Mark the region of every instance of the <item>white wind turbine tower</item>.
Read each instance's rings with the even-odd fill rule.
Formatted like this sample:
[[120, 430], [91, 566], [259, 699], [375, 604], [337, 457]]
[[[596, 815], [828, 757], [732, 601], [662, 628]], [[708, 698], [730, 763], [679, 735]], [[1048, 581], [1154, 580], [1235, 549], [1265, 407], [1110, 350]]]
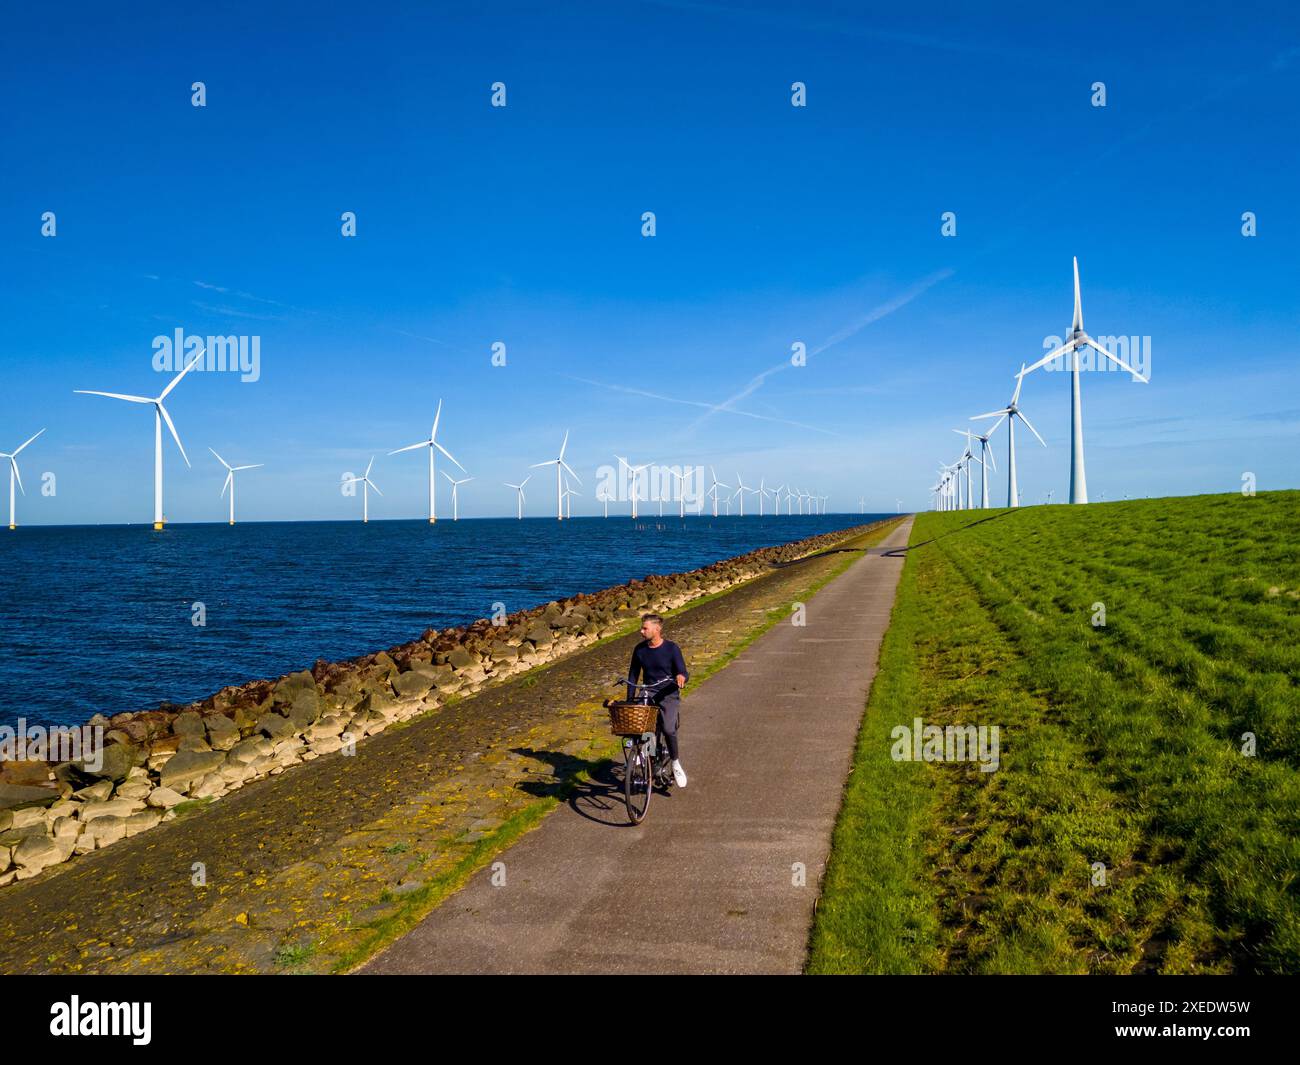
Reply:
[[451, 477], [443, 471], [443, 476], [448, 479], [451, 485], [451, 495], [453, 510], [453, 521], [458, 521], [458, 489], [459, 485], [473, 480], [472, 476], [457, 480]]
[[608, 509], [610, 498], [607, 487], [599, 494], [603, 505], [603, 516], [606, 520], [608, 517]]
[[1005, 408], [973, 417], [971, 420], [990, 418], [1007, 419], [1008, 429], [1008, 507], [1019, 507], [1020, 499], [1017, 482], [1015, 451], [1015, 419], [1019, 418], [1045, 448], [1045, 442], [1019, 408], [1018, 401], [1026, 370], [1023, 363], [1021, 371], [1017, 376], [1017, 383], [1011, 400]]
[[519, 484], [504, 483], [506, 487], [516, 490], [517, 494], [517, 518], [522, 521], [523, 515], [523, 509], [525, 501], [524, 492], [524, 487], [531, 478], [531, 474]]
[[631, 517], [634, 521], [638, 516], [639, 474], [650, 467], [649, 463], [635, 467], [631, 466], [627, 459], [616, 455], [616, 459], [629, 471], [630, 481], [631, 507]]
[[200, 349], [186, 366], [175, 376], [158, 397], [152, 398], [88, 390], [73, 390], [74, 393], [97, 395], [142, 404], [150, 404], [154, 407], [155, 427], [154, 530], [163, 529], [163, 489], [162, 424], [165, 422], [188, 468], [190, 464], [174, 424], [162, 402], [181, 380], [203, 357], [205, 349]]
[[744, 494], [746, 491], [753, 492], [754, 489], [743, 484], [743, 480], [738, 471], [737, 475], [738, 485], [732, 497], [733, 498], [739, 497], [740, 503], [740, 511], [739, 516], [744, 518]]
[[[965, 430], [953, 429], [954, 432], [966, 438], [966, 446], [959, 461], [959, 466], [964, 466], [965, 472], [965, 505], [964, 509], [974, 509], [973, 498], [973, 488], [970, 467], [971, 461], [983, 463], [982, 459], [974, 455], [972, 444], [972, 433], [969, 429]], [[982, 471], [985, 505], [987, 500], [987, 470]]]
[[230, 493], [229, 506], [229, 523], [232, 527], [235, 523], [234, 486], [234, 473], [240, 471], [261, 467], [265, 464], [258, 464], [235, 466], [230, 466], [213, 448], [209, 447], [210, 451], [228, 471], [221, 493], [224, 496], [228, 487]]
[[571, 497], [582, 494], [573, 490], [566, 480], [564, 484], [563, 492], [563, 496], [565, 507], [565, 519], [571, 518]]
[[556, 469], [557, 513], [557, 520], [564, 520], [564, 486], [562, 482], [562, 471], [567, 471], [580, 485], [582, 482], [564, 460], [564, 456], [570, 431], [566, 430], [557, 458], [532, 465], [530, 468], [536, 468], [554, 465]]
[[759, 486], [755, 491], [758, 497], [760, 511], [759, 516], [764, 517], [764, 504], [767, 491], [765, 488], [765, 477], [761, 477]]
[[424, 448], [428, 448], [429, 505], [429, 523], [436, 523], [435, 457], [435, 449], [441, 452], [463, 472], [467, 472], [464, 468], [436, 438], [442, 403], [439, 399], [429, 439], [392, 451], [388, 455]]
[[1074, 257], [1074, 309], [1070, 336], [1063, 345], [1026, 369], [1022, 366], [1021, 376], [1031, 372], [1061, 356], [1068, 355], [1070, 359], [1072, 394], [1071, 421], [1072, 431], [1070, 488], [1070, 502], [1075, 505], [1088, 503], [1084, 462], [1079, 367], [1079, 351], [1085, 347], [1089, 347], [1127, 372], [1137, 381], [1148, 383], [1147, 378], [1100, 345], [1084, 331], [1077, 257]]
[[670, 467], [668, 472], [670, 476], [676, 480], [677, 484], [677, 491], [679, 506], [679, 518], [684, 519], [685, 514], [684, 507], [684, 495], [685, 475], [674, 468]]
[[710, 466], [710, 471], [712, 483], [710, 488], [707, 494], [712, 496], [712, 502], [713, 518], [718, 517], [718, 504], [719, 500], [718, 493], [718, 488], [728, 488], [731, 487], [717, 480], [714, 468]]
[[981, 455], [975, 460], [981, 462], [981, 502], [980, 509], [989, 509], [988, 474], [990, 468], [997, 472], [992, 450], [988, 445], [989, 440], [996, 429], [1002, 423], [1003, 417], [999, 419], [985, 434], [970, 434], [970, 430], [952, 430], [959, 434], [964, 432], [968, 434], [968, 447], [970, 435], [981, 444]]
[[859, 502], [860, 514], [865, 514], [865, 498], [860, 496]]
[[15, 480], [20, 491], [25, 495], [25, 489], [22, 485], [21, 478], [15, 456], [44, 433], [44, 427], [11, 453], [0, 453], [0, 458], [8, 459], [10, 466], [9, 501], [9, 530], [16, 530], [15, 511]]
[[345, 483], [363, 483], [363, 523], [368, 523], [368, 491], [372, 488], [382, 497], [382, 493], [378, 488], [369, 478], [370, 473], [373, 466], [374, 457], [372, 456], [363, 476], [359, 478], [352, 474], [344, 479]]

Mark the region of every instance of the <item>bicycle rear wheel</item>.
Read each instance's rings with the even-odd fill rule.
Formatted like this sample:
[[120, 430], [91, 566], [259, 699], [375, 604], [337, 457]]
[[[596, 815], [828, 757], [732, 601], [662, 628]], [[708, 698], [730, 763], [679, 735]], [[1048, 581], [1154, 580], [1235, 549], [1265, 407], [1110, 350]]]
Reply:
[[647, 751], [644, 744], [639, 741], [625, 748], [625, 761], [624, 784], [626, 806], [629, 819], [633, 824], [639, 824], [646, 815], [653, 790], [653, 768]]

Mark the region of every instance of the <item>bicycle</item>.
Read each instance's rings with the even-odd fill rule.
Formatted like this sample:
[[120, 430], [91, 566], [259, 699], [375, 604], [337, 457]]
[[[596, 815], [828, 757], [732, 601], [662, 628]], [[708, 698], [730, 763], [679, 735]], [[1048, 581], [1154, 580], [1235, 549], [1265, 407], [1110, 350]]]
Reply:
[[621, 678], [617, 683], [631, 687], [636, 697], [631, 700], [606, 700], [604, 704], [610, 712], [612, 732], [623, 737], [624, 758], [624, 793], [629, 820], [634, 824], [642, 823], [647, 813], [650, 800], [656, 785], [667, 792], [673, 784], [671, 761], [663, 731], [660, 709], [651, 699], [651, 693], [666, 683], [671, 683], [674, 678], [665, 678], [652, 684], [633, 684]]

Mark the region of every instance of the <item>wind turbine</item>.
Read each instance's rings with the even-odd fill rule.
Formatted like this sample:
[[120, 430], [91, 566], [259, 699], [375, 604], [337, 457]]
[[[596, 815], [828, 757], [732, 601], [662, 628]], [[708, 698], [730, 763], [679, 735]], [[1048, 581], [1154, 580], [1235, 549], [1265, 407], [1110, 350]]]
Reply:
[[1071, 424], [1072, 428], [1070, 495], [1071, 505], [1088, 503], [1084, 462], [1082, 417], [1079, 369], [1079, 350], [1089, 347], [1127, 372], [1137, 381], [1148, 383], [1147, 378], [1100, 345], [1084, 331], [1077, 257], [1074, 257], [1074, 308], [1070, 336], [1063, 345], [1026, 369], [1022, 366], [1021, 377], [1064, 355], [1069, 355], [1072, 386]]
[[[963, 509], [974, 509], [973, 500], [973, 488], [971, 478], [970, 465], [972, 461], [979, 462], [983, 468], [984, 464], [982, 459], [974, 455], [972, 445], [972, 432], [968, 429], [964, 430], [954, 429], [954, 432], [966, 438], [966, 446], [959, 461], [959, 465], [964, 465], [966, 478], [965, 483], [965, 494], [966, 504]], [[982, 507], [987, 505], [987, 470], [982, 468], [983, 496]], [[986, 435], [982, 440], [988, 440]]]
[[570, 500], [572, 496], [581, 494], [573, 490], [566, 480], [564, 484], [563, 495], [565, 506], [565, 515], [566, 519], [571, 518], [571, 504]]
[[712, 495], [713, 507], [713, 517], [718, 518], [718, 488], [728, 488], [731, 487], [718, 481], [716, 477], [716, 473], [713, 467], [710, 467], [710, 471], [712, 483], [707, 494]]
[[744, 492], [748, 491], [752, 492], [754, 489], [743, 484], [743, 480], [738, 471], [737, 475], [738, 485], [735, 492], [731, 498], [739, 497], [740, 503], [740, 511], [739, 516], [744, 518]]
[[154, 530], [163, 529], [163, 491], [162, 424], [165, 422], [188, 468], [190, 464], [173, 422], [162, 402], [180, 381], [199, 361], [206, 352], [201, 348], [186, 366], [175, 376], [158, 397], [152, 398], [90, 390], [73, 390], [74, 393], [97, 395], [136, 403], [153, 405], [155, 416]]
[[363, 483], [363, 523], [368, 523], [368, 491], [372, 488], [382, 497], [382, 493], [378, 488], [369, 478], [375, 457], [372, 456], [363, 476], [359, 478], [354, 475], [344, 478], [345, 482], [354, 484]]
[[968, 436], [968, 448], [970, 436], [981, 444], [981, 452], [978, 460], [981, 464], [981, 509], [989, 509], [988, 478], [988, 472], [991, 467], [996, 473], [996, 467], [992, 450], [988, 445], [992, 435], [1005, 418], [1001, 418], [984, 434], [971, 434], [969, 430], [952, 430], [959, 434], [965, 432]]
[[524, 487], [531, 478], [531, 474], [519, 484], [515, 484], [505, 483], [505, 486], [517, 490], [517, 518], [522, 521], [523, 515], [523, 509], [525, 500], [524, 493]]
[[630, 477], [631, 507], [631, 516], [634, 521], [638, 515], [638, 476], [640, 472], [646, 469], [650, 466], [649, 462], [633, 468], [625, 458], [615, 455], [619, 462], [628, 469]]
[[760, 517], [764, 517], [764, 503], [767, 492], [765, 488], [765, 477], [760, 478], [760, 486], [755, 490], [758, 498], [760, 509]]
[[389, 452], [390, 455], [426, 447], [430, 450], [428, 454], [429, 476], [429, 523], [436, 523], [435, 459], [435, 449], [441, 452], [463, 472], [467, 472], [464, 468], [436, 439], [436, 435], [440, 418], [442, 401], [439, 400], [429, 439]]
[[668, 473], [677, 481], [678, 485], [679, 518], [684, 518], [685, 514], [684, 509], [684, 493], [685, 475], [674, 468], [670, 467]]
[[557, 512], [557, 520], [563, 520], [564, 487], [562, 483], [562, 470], [571, 474], [578, 483], [582, 483], [572, 469], [564, 460], [564, 456], [570, 431], [566, 430], [557, 458], [532, 465], [530, 468], [537, 468], [552, 465], [556, 466]]
[[230, 492], [229, 507], [229, 525], [235, 525], [234, 494], [234, 472], [256, 468], [260, 468], [263, 464], [244, 465], [231, 467], [213, 448], [209, 447], [210, 451], [228, 471], [227, 477], [222, 488], [221, 495], [225, 495], [227, 488]]
[[15, 511], [15, 480], [20, 491], [25, 495], [25, 489], [22, 485], [21, 478], [15, 456], [44, 433], [45, 429], [43, 428], [26, 441], [12, 453], [0, 453], [0, 458], [8, 459], [10, 464], [9, 505], [9, 530], [16, 530]]
[[860, 496], [859, 504], [860, 510], [860, 514], [865, 514], [865, 498]]
[[470, 477], [457, 480], [451, 477], [443, 471], [443, 475], [452, 484], [451, 493], [453, 509], [453, 521], [458, 521], [458, 486], [474, 479]]
[[1018, 401], [1026, 370], [1023, 363], [1021, 371], [1017, 376], [1017, 383], [1011, 400], [1007, 406], [1003, 409], [975, 416], [971, 420], [990, 418], [1007, 419], [1008, 427], [1008, 507], [1019, 507], [1019, 494], [1017, 482], [1015, 450], [1015, 435], [1014, 431], [1015, 419], [1019, 418], [1045, 448], [1045, 442], [1019, 408]]

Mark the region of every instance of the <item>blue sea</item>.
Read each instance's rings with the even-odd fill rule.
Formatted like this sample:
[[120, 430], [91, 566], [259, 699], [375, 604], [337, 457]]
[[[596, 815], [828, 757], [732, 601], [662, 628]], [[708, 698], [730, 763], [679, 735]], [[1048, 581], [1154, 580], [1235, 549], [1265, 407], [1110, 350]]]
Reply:
[[23, 527], [0, 532], [0, 724], [80, 724], [97, 711], [109, 714], [201, 698], [226, 685], [310, 667], [315, 660], [353, 657], [415, 639], [428, 627], [443, 628], [489, 616], [498, 601], [510, 612], [658, 573], [685, 571], [751, 550], [875, 520], [886, 515], [829, 514], [816, 516], [647, 518], [493, 519], [426, 521], [327, 522], [170, 525], [161, 533], [144, 526]]

